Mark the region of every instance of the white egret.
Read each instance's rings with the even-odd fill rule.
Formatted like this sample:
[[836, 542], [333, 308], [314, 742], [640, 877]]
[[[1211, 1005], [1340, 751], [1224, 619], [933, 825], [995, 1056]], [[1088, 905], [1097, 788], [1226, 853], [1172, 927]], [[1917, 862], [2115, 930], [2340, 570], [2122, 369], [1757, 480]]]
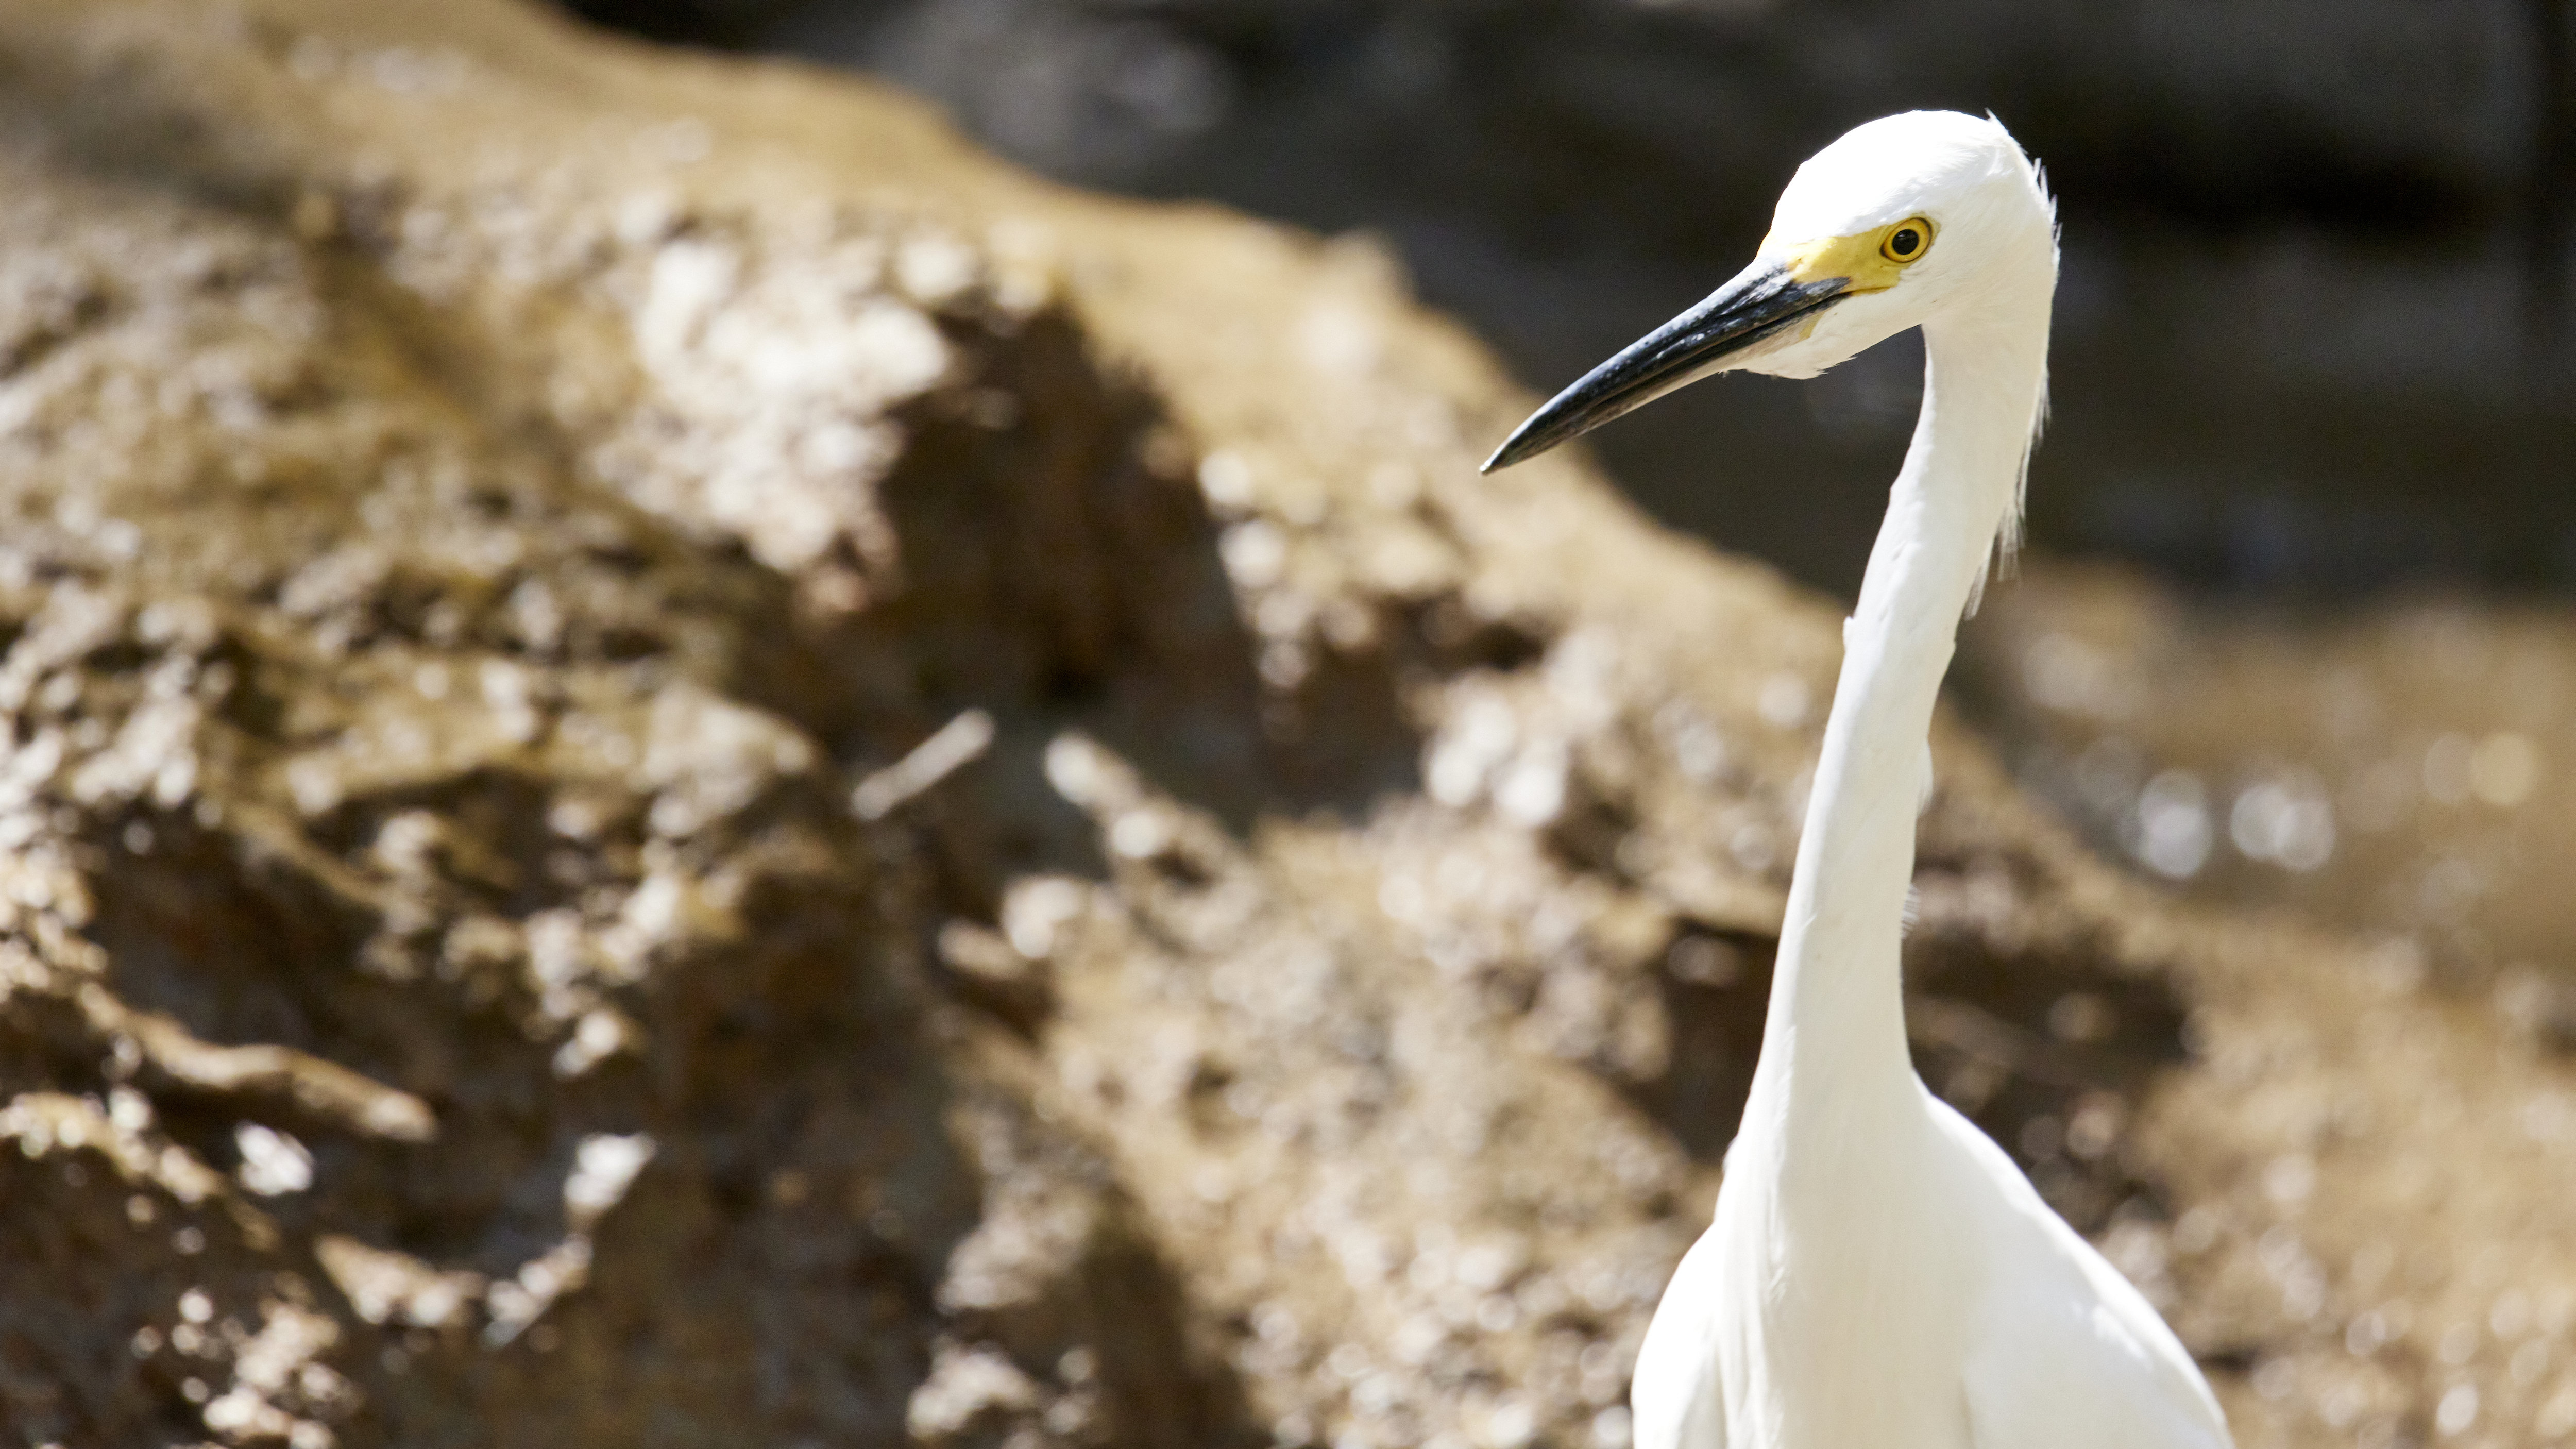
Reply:
[[1997, 549], [2013, 545], [2027, 458], [2044, 405], [2046, 351], [2057, 268], [2054, 210], [2037, 170], [1999, 122], [1921, 111], [1859, 126], [1799, 168], [1752, 265], [1703, 302], [1612, 358], [1536, 412], [1486, 464], [1487, 471], [1529, 457], [1698, 378], [1733, 369], [1808, 378], [1905, 328], [1921, 327], [1928, 359], [1921, 414], [1864, 576], [1797, 853], [1760, 1058], [1710, 1226], [1680, 1264], [1645, 1335], [1631, 1391], [1637, 1449], [2216, 1449], [2230, 1442], [2220, 1409], [2193, 1361], [2143, 1296], [2045, 1204], [2003, 1150], [1922, 1084], [1908, 1053], [1898, 960], [1920, 799], [1929, 786], [1928, 728], [1958, 630]]

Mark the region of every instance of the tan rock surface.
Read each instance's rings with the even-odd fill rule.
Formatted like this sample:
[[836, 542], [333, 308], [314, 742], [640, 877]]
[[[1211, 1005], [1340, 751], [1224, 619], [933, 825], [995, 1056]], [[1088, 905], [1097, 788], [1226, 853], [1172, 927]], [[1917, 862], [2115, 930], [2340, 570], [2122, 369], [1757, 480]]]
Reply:
[[[1971, 631], [1965, 678], [2020, 775], [2108, 846], [2207, 900], [2243, 904], [2281, 901], [2365, 935], [2409, 941], [2439, 979], [2542, 1007], [2553, 986], [2576, 990], [2564, 866], [2576, 845], [2576, 614], [2551, 603], [2426, 590], [2373, 605], [2194, 600], [2121, 568], [2056, 564], [2039, 567]], [[2576, 1046], [2576, 1006], [2542, 1013], [2565, 1016], [2567, 1042]]]
[[[31, 1443], [1622, 1445], [1627, 1362], [1664, 1274], [1703, 1219], [1751, 1059], [1798, 804], [1838, 645], [1831, 612], [1759, 571], [1651, 532], [1569, 457], [1480, 482], [1473, 462], [1526, 403], [1371, 254], [1203, 211], [1111, 204], [1039, 185], [972, 155], [912, 105], [853, 83], [641, 53], [497, 3], [19, 3], [0, 13], [0, 877], [0, 1133], [0, 1417]], [[2026, 809], [1971, 740], [1944, 735], [1912, 958], [1919, 1057], [2212, 1353], [2250, 1445], [2576, 1428], [2566, 1363], [2576, 1252], [2558, 1219], [2576, 1115], [2561, 1067], [2498, 1050], [2492, 1026], [2295, 929], [2213, 925], [2123, 882]]]

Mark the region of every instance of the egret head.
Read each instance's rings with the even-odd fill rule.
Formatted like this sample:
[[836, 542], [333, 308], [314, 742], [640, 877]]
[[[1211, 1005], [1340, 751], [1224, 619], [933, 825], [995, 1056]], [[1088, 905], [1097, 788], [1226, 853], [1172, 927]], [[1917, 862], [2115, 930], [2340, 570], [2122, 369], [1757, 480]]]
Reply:
[[1754, 263], [1708, 298], [1594, 369], [1524, 422], [1484, 466], [1488, 472], [1538, 454], [1700, 378], [1731, 369], [1808, 378], [1909, 327], [1934, 329], [2000, 315], [2022, 322], [2034, 307], [2043, 320], [2057, 272], [2053, 210], [2035, 167], [1999, 122], [1952, 112], [1912, 112], [1867, 123], [1847, 133], [1803, 164], [1785, 189]]

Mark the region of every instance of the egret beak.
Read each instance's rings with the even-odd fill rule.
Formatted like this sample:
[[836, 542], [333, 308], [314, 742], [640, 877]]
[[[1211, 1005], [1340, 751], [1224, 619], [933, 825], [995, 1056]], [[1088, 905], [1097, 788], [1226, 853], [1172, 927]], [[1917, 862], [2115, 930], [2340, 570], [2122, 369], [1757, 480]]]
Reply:
[[1616, 354], [1555, 397], [1517, 428], [1479, 470], [1487, 474], [1540, 454], [1721, 368], [1729, 358], [1791, 326], [1845, 296], [1853, 280], [1842, 275], [1799, 281], [1788, 262], [1766, 259], [1755, 264], [1693, 308]]

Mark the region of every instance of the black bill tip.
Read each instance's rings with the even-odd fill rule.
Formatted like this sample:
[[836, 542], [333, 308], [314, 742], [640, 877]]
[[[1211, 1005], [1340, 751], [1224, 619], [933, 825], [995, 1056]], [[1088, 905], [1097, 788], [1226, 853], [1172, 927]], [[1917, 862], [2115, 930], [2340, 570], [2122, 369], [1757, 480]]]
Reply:
[[1480, 466], [1480, 475], [1487, 475], [1541, 453], [1572, 436], [1572, 431], [1560, 425], [1566, 420], [1552, 416], [1553, 405], [1540, 410], [1524, 421]]
[[1611, 365], [1606, 364], [1547, 403], [1520, 424], [1481, 465], [1479, 474], [1488, 475], [1542, 453], [1615, 417], [1595, 380]]

